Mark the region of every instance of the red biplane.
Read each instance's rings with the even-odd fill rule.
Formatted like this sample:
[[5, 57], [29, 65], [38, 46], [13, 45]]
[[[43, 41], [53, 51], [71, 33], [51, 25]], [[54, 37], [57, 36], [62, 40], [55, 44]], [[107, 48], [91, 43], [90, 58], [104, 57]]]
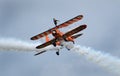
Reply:
[[[75, 39], [82, 35], [83, 34], [78, 34], [77, 35], [76, 32], [77, 33], [81, 31], [87, 27], [87, 25], [83, 24], [85, 25], [81, 25], [73, 29], [72, 30], [65, 33], [64, 33], [57, 29], [59, 29], [65, 27], [66, 27], [71, 24], [73, 24], [73, 23], [78, 21], [82, 19], [83, 17], [83, 15], [79, 15], [61, 24], [57, 25], [58, 19], [57, 21], [54, 17], [53, 21], [55, 25], [56, 26], [44, 32], [32, 37], [31, 40], [36, 40], [40, 38], [45, 37], [46, 41], [46, 42], [36, 47], [38, 49], [39, 49], [43, 48], [52, 44], [52, 45], [56, 47], [57, 46], [62, 46], [60, 47], [64, 46], [62, 44], [62, 42], [69, 42], [69, 41], [73, 42], [74, 45], [74, 39]], [[50, 34], [51, 34], [55, 37], [54, 38], [50, 40], [51, 39], [47, 36]], [[46, 50], [42, 51], [34, 55], [38, 55], [44, 52], [46, 52]], [[55, 53], [58, 55], [59, 55], [59, 50]], [[66, 49], [71, 50], [69, 48]], [[76, 34], [74, 35], [72, 34]]]

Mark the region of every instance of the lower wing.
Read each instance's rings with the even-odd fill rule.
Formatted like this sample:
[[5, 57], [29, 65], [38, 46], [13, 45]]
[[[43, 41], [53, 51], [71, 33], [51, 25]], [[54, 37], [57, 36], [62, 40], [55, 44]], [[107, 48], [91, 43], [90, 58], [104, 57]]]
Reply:
[[35, 48], [40, 49], [50, 45], [56, 41], [55, 37], [54, 39], [51, 40], [38, 46]]
[[88, 26], [86, 25], [80, 25], [80, 26], [70, 31], [69, 31], [63, 35], [63, 38], [66, 38], [70, 36], [83, 30]]

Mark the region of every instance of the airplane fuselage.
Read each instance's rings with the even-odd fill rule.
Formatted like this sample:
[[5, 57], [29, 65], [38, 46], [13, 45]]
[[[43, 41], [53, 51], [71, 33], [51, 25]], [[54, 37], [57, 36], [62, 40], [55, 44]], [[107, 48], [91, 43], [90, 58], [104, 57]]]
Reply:
[[63, 34], [60, 30], [56, 29], [54, 30], [53, 30], [52, 34], [56, 40], [57, 41], [53, 43], [54, 46], [59, 45], [61, 45], [61, 42], [66, 41], [72, 41], [74, 44], [74, 41], [72, 37], [70, 36], [66, 38], [63, 38], [64, 32]]

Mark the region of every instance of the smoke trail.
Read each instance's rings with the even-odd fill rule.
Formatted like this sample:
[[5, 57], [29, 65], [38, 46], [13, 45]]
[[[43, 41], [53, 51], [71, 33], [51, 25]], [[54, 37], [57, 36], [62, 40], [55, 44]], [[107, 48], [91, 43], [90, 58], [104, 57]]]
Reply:
[[[92, 61], [102, 67], [106, 69], [119, 75], [120, 75], [120, 66], [119, 68], [120, 64], [120, 60], [116, 57], [114, 57], [109, 54], [104, 53], [99, 51], [97, 51], [88, 47], [84, 47], [79, 45], [73, 45], [67, 42], [68, 43], [63, 43], [64, 45], [64, 47], [66, 47], [72, 50], [77, 52], [81, 55], [85, 56], [88, 60]], [[40, 45], [40, 43], [35, 43], [37, 44], [32, 43], [19, 40], [15, 39], [6, 39], [2, 38], [4, 39], [0, 39], [0, 51], [30, 51], [28, 52], [32, 51], [36, 51], [39, 52], [43, 50], [49, 50], [54, 51], [52, 50], [56, 51], [56, 50], [61, 48], [59, 47], [53, 47], [52, 45], [44, 48], [42, 49], [36, 49], [34, 48], [38, 45]]]
[[35, 51], [39, 52], [43, 50], [57, 50], [59, 47], [48, 46], [48, 47], [41, 49], [36, 49], [35, 47], [39, 45], [40, 45], [40, 43], [36, 43], [36, 44], [28, 42], [23, 41], [21, 40], [10, 38], [8, 39], [4, 38], [0, 38], [0, 51], [29, 51], [27, 52]]
[[13, 50], [20, 51], [32, 51], [36, 49], [34, 48], [36, 44], [30, 43], [23, 41], [15, 39], [11, 39], [13, 38], [9, 39], [1, 38], [0, 41], [0, 51], [10, 51], [8, 50], [15, 51]]
[[92, 61], [105, 69], [109, 70], [110, 72], [114, 72], [116, 74], [120, 75], [120, 59], [119, 59], [116, 57], [114, 57], [109, 54], [104, 53], [99, 51], [94, 51], [96, 50], [89, 48], [91, 47], [84, 47], [79, 45], [75, 45], [73, 49], [72, 50], [77, 52], [81, 55], [85, 56], [88, 60]]

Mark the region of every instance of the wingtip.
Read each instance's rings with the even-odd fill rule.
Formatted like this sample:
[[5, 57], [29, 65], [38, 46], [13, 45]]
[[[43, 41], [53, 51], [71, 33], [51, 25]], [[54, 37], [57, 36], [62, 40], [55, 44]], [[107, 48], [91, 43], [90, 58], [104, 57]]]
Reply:
[[37, 45], [36, 49], [40, 49], [42, 47], [38, 46]]
[[34, 37], [30, 38], [30, 40], [37, 40], [35, 39], [37, 38]]
[[83, 18], [83, 15], [78, 15], [77, 17], [81, 19]]
[[33, 38], [30, 38], [30, 40], [33, 40]]
[[84, 25], [82, 25], [84, 29], [88, 27], [87, 26], [85, 23]]
[[79, 16], [83, 18], [83, 15], [79, 15]]
[[39, 46], [37, 46], [36, 49], [39, 49]]

